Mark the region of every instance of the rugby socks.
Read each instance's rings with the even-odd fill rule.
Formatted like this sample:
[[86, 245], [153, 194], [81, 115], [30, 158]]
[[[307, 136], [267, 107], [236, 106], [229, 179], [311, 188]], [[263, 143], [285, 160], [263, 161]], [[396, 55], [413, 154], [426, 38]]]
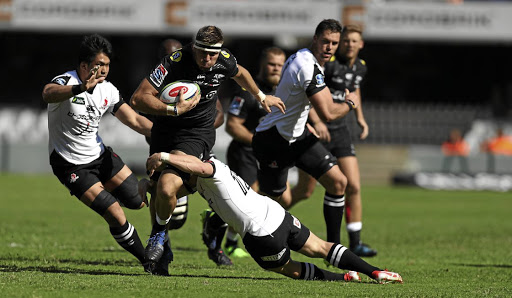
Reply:
[[159, 232], [167, 230], [167, 225], [169, 222], [171, 218], [170, 216], [167, 220], [163, 220], [159, 217], [157, 213], [156, 212], [155, 221], [155, 222], [152, 227], [151, 235], [153, 235]]
[[142, 263], [144, 262], [144, 248], [142, 243], [134, 226], [127, 221], [126, 221], [124, 225], [120, 227], [110, 227], [110, 233], [118, 243], [118, 244], [133, 255]]
[[306, 280], [325, 280], [329, 281], [340, 280], [345, 280], [345, 274], [339, 274], [324, 270], [319, 268], [315, 265], [314, 264], [301, 262], [301, 273], [299, 279]]
[[225, 247], [236, 246], [237, 246], [238, 242], [239, 235], [231, 229], [228, 229], [226, 235], [226, 240]]
[[332, 265], [338, 268], [342, 269], [346, 269], [356, 271], [367, 275], [373, 278], [371, 273], [376, 270], [380, 271], [382, 270], [369, 264], [353, 253], [345, 247], [338, 243], [334, 243], [327, 256], [326, 260]]
[[362, 228], [362, 222], [350, 222], [352, 223], [347, 223], [346, 227], [349, 237], [349, 246], [352, 251], [357, 245], [361, 244], [361, 238], [360, 236]]
[[208, 220], [209, 228], [215, 231], [215, 235], [216, 241], [215, 246], [215, 250], [220, 250], [221, 248], [222, 241], [226, 232], [227, 226], [227, 224], [221, 219], [219, 215], [215, 212]]
[[343, 215], [344, 211], [345, 201], [345, 195], [333, 195], [326, 192], [324, 198], [323, 212], [327, 230], [327, 242], [340, 243], [340, 232]]

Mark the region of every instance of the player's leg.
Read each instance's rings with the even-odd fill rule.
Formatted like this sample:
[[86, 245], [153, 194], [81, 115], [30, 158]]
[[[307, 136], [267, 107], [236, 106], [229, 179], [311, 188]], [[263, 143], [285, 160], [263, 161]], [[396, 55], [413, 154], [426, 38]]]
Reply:
[[284, 194], [281, 203], [282, 207], [288, 210], [296, 204], [301, 201], [308, 198], [312, 195], [317, 183], [316, 179], [315, 179], [301, 169], [298, 169], [298, 180], [296, 185], [292, 188], [289, 200]]
[[[283, 222], [274, 234], [274, 236], [284, 238], [286, 242], [285, 246], [287, 250], [289, 249], [300, 252], [310, 257], [325, 258], [329, 249], [329, 245], [312, 234], [309, 229], [290, 213], [286, 212]], [[333, 280], [358, 281], [359, 279], [357, 272], [353, 272], [345, 274], [340, 274], [327, 271], [319, 268], [314, 264], [303, 262], [298, 262], [291, 260], [289, 253], [284, 253], [281, 262], [281, 266], [278, 267], [266, 268], [273, 271], [295, 279], [314, 280]]]
[[[113, 196], [119, 202], [129, 209], [139, 209], [146, 206], [144, 199], [138, 192], [138, 180], [130, 169], [124, 163], [116, 153], [108, 146], [104, 156], [104, 161], [99, 169], [103, 185], [106, 191], [100, 193], [99, 195], [105, 197], [104, 202], [110, 201], [109, 195]], [[144, 264], [144, 248], [135, 228], [126, 218], [119, 204], [113, 204], [107, 210], [104, 217], [109, 223], [111, 234], [122, 247], [134, 255]], [[99, 204], [93, 202], [92, 206]]]
[[352, 252], [359, 256], [371, 257], [376, 255], [377, 251], [369, 247], [368, 245], [361, 242], [362, 218], [362, 201], [361, 197], [360, 174], [357, 158], [354, 156], [345, 156], [337, 159], [339, 165], [342, 171], [347, 176], [346, 201], [345, 213], [346, 215], [346, 227], [349, 238], [349, 247]]
[[344, 209], [345, 201], [345, 196], [344, 196], [347, 180], [336, 163], [336, 159], [327, 150], [322, 144], [317, 141], [302, 154], [297, 162], [297, 167], [305, 171], [318, 180], [318, 181], [325, 189], [323, 209], [327, 232], [327, 241], [340, 243], [340, 232]]
[[207, 251], [208, 257], [218, 265], [233, 265], [232, 261], [228, 257], [221, 248], [221, 243], [227, 228], [227, 224], [223, 221], [217, 213], [209, 209], [205, 209], [201, 214], [202, 228], [202, 235], [203, 243], [207, 246], [208, 250]]
[[155, 216], [154, 214], [155, 221], [153, 222], [151, 234], [145, 250], [146, 260], [152, 263], [151, 267], [154, 267], [164, 254], [165, 248], [169, 242], [169, 239], [167, 231], [167, 224], [169, 223], [171, 215], [177, 204], [177, 196], [182, 196], [185, 194], [179, 195], [180, 189], [183, 185], [183, 182], [180, 176], [173, 170], [163, 170], [160, 175], [156, 187], [156, 198], [150, 202], [155, 204]]
[[[366, 275], [380, 283], [395, 282], [402, 282], [401, 276], [397, 273], [385, 271], [366, 262], [339, 243], [333, 243], [324, 241], [311, 232], [310, 236], [302, 248], [297, 251], [312, 258], [322, 258], [324, 259], [334, 266], [341, 269], [347, 269], [353, 271], [360, 272]], [[344, 280], [351, 281], [359, 279], [357, 275], [352, 272], [350, 272], [344, 275]], [[310, 270], [321, 270], [310, 265], [305, 269]], [[322, 270], [324, 275], [330, 277], [332, 273], [328, 271]]]
[[92, 209], [105, 219], [109, 226], [110, 233], [118, 243], [122, 247], [133, 255], [142, 263], [144, 263], [144, 248], [136, 230], [135, 227], [128, 222], [124, 213], [120, 205], [114, 196], [104, 189], [104, 188], [100, 182], [98, 182], [85, 192], [80, 198], [81, 201]]
[[[156, 262], [152, 261], [147, 261], [145, 265], [145, 269], [146, 271], [155, 275], [159, 275], [168, 276], [168, 268], [171, 261], [173, 261], [173, 253], [171, 249], [170, 240], [167, 231], [164, 236], [162, 257]], [[147, 193], [151, 194], [151, 200], [149, 205], [150, 209], [151, 217], [151, 223], [155, 222], [156, 214], [155, 202], [156, 198], [156, 182], [152, 180], [144, 179], [140, 179], [138, 186], [140, 196], [144, 198], [147, 202]], [[160, 243], [156, 240], [156, 247], [160, 247]]]

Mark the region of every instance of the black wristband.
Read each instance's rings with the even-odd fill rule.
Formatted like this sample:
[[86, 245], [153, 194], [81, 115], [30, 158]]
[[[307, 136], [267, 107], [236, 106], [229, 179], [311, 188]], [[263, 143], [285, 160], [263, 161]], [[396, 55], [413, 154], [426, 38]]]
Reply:
[[83, 92], [81, 89], [81, 85], [73, 85], [72, 90], [71, 88], [73, 95], [77, 95]]
[[349, 106], [349, 110], [353, 110], [355, 107], [355, 103], [351, 100], [347, 99], [343, 102], [345, 103]]

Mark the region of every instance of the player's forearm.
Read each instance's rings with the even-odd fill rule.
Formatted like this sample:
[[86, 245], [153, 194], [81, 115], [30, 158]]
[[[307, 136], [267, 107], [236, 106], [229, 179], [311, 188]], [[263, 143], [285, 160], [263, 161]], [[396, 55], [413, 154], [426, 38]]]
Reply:
[[145, 117], [139, 115], [137, 118], [135, 125], [132, 127], [131, 128], [137, 132], [147, 137], [151, 137], [151, 131], [153, 124], [152, 122]]
[[43, 90], [42, 95], [43, 100], [47, 103], [55, 103], [64, 101], [70, 98], [83, 92], [83, 87], [80, 85], [68, 85], [64, 86], [56, 84], [51, 83], [46, 85]]
[[204, 163], [194, 156], [186, 155], [171, 154], [162, 152], [160, 159], [161, 161], [173, 166], [184, 172], [188, 173], [202, 177], [207, 177], [213, 175], [213, 168], [210, 164]]
[[322, 121], [322, 120], [318, 115], [314, 107], [312, 107], [309, 112], [308, 118], [310, 123], [314, 125], [315, 124], [320, 121]]
[[150, 94], [139, 92], [135, 92], [130, 100], [131, 104], [134, 109], [147, 114], [158, 115], [167, 115], [167, 105], [158, 100], [157, 98]]
[[252, 143], [253, 133], [250, 132], [247, 128], [242, 125], [233, 125], [228, 122], [226, 125], [226, 131], [229, 135], [233, 137], [233, 139], [239, 142], [243, 143], [247, 145], [251, 145]]

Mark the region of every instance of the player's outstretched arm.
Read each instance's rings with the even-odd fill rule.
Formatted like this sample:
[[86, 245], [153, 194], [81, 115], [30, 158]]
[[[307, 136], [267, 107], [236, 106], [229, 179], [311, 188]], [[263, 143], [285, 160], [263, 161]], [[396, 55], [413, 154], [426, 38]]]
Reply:
[[146, 163], [147, 171], [151, 177], [155, 170], [161, 169], [163, 164], [168, 164], [173, 166], [184, 172], [188, 173], [202, 177], [207, 177], [213, 175], [213, 166], [209, 163], [204, 163], [199, 159], [195, 157], [190, 155], [179, 154], [171, 154], [165, 152], [155, 153], [148, 158]]
[[258, 99], [262, 106], [267, 112], [271, 112], [270, 106], [275, 106], [284, 114], [286, 109], [285, 105], [280, 98], [270, 95], [266, 95], [259, 89], [251, 75], [245, 68], [240, 65], [238, 65], [239, 70], [237, 74], [233, 79], [243, 88], [249, 92]]
[[86, 79], [82, 83], [81, 85], [61, 85], [54, 83], [50, 83], [46, 85], [43, 89], [42, 96], [44, 101], [48, 103], [55, 103], [65, 101], [71, 97], [79, 94], [94, 87], [99, 83], [104, 81], [105, 77], [100, 75], [98, 72], [100, 65], [98, 65], [91, 69]]
[[122, 123], [126, 125], [135, 131], [148, 137], [151, 137], [151, 130], [153, 123], [147, 118], [138, 114], [127, 104], [122, 104], [116, 112], [115, 117], [119, 119]]

